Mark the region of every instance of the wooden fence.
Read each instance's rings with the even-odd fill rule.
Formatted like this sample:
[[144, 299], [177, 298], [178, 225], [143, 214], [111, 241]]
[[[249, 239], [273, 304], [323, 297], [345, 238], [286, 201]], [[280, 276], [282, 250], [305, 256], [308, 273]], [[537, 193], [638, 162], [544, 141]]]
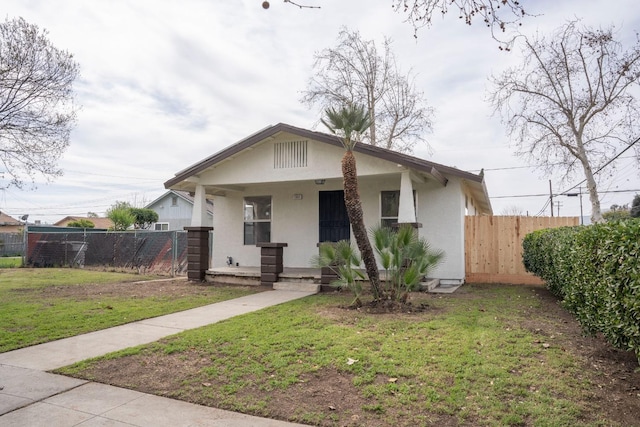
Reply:
[[510, 216], [466, 216], [465, 221], [465, 265], [467, 282], [486, 283], [542, 284], [540, 279], [525, 271], [522, 259], [522, 242], [527, 233], [540, 229], [579, 225], [579, 217], [532, 217]]

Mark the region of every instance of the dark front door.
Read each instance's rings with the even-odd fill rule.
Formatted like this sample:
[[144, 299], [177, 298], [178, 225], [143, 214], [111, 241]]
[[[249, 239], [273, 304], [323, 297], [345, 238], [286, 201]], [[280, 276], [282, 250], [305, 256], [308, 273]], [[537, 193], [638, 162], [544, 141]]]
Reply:
[[319, 242], [336, 242], [340, 240], [350, 240], [350, 225], [344, 201], [344, 191], [340, 190], [336, 191], [323, 191], [319, 192]]

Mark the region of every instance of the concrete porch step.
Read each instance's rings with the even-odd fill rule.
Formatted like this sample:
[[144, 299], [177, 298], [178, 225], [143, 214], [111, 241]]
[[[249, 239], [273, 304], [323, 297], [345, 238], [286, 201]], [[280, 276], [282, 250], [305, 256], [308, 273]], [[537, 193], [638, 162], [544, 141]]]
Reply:
[[307, 282], [284, 282], [281, 281], [273, 283], [273, 289], [276, 290], [297, 291], [304, 292], [311, 292], [316, 293], [320, 292], [320, 284], [313, 283]]
[[457, 285], [449, 286], [439, 286], [428, 291], [430, 293], [449, 294], [453, 293], [459, 288], [463, 285], [461, 284]]
[[423, 291], [430, 292], [434, 289], [440, 285], [440, 283], [439, 279], [426, 279], [428, 280], [423, 280], [420, 285], [420, 289]]

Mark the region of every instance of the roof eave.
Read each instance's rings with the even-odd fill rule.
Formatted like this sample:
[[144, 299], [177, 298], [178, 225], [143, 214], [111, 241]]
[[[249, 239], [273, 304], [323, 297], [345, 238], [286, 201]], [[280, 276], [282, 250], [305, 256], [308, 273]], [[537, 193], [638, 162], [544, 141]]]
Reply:
[[[165, 188], [184, 191], [183, 189], [174, 187], [187, 179], [197, 175], [212, 166], [256, 144], [281, 132], [285, 132], [312, 139], [342, 148], [341, 139], [337, 136], [301, 128], [282, 123], [274, 125], [266, 127], [242, 140], [179, 172], [172, 178], [164, 183]], [[354, 151], [376, 157], [427, 173], [432, 176], [443, 185], [447, 185], [447, 178], [442, 174], [448, 174], [479, 183], [483, 183], [483, 177], [466, 171], [421, 159], [401, 153], [363, 143], [355, 144]]]

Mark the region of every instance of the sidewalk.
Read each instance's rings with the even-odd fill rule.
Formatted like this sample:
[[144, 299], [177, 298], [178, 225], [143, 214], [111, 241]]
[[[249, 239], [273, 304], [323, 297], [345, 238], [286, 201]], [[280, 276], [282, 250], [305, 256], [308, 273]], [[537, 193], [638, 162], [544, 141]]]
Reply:
[[173, 334], [214, 323], [235, 316], [312, 295], [313, 292], [274, 290], [259, 293], [210, 305], [30, 347], [0, 354], [0, 427], [35, 426], [85, 427], [112, 426], [166, 427], [173, 426], [245, 426], [268, 427], [302, 426], [303, 425], [255, 417], [146, 394], [134, 391], [43, 372], [71, 364], [89, 358], [137, 345], [149, 343]]

